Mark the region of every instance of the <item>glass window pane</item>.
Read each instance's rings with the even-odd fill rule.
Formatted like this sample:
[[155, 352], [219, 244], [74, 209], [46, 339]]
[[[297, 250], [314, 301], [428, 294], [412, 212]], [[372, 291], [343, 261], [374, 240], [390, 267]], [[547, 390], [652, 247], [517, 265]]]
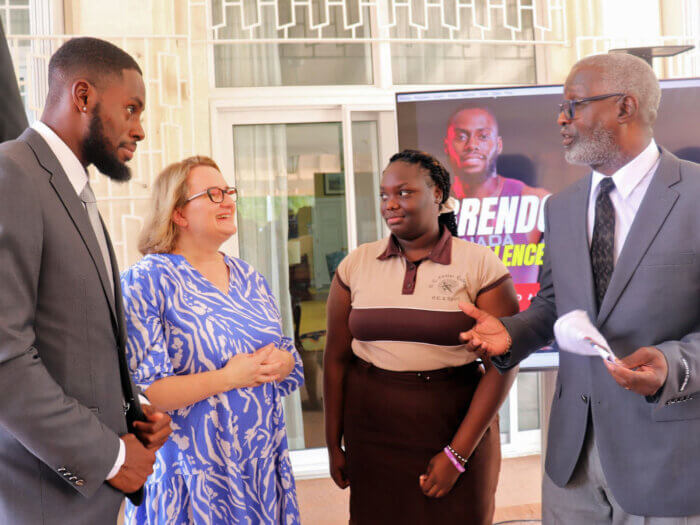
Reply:
[[16, 34], [27, 35], [30, 33], [29, 12], [27, 9], [12, 9], [9, 13], [9, 29], [8, 34]]
[[501, 444], [510, 443], [511, 439], [510, 430], [510, 408], [511, 396], [509, 395], [506, 399], [499, 410], [499, 421], [500, 433], [501, 439], [500, 438]]
[[355, 183], [355, 199], [358, 245], [369, 242], [375, 241], [382, 237], [382, 224], [380, 214], [378, 192], [381, 169], [379, 165], [377, 121], [359, 121], [352, 123], [353, 159]]
[[304, 365], [305, 383], [298, 395], [285, 398], [285, 416], [291, 449], [325, 447], [322, 405], [322, 368], [326, 325], [325, 306], [332, 274], [348, 250], [345, 199], [345, 177], [342, 159], [342, 130], [340, 122], [325, 123], [234, 126], [235, 179], [240, 195], [238, 207], [239, 243], [241, 258], [250, 263], [268, 279], [280, 305], [286, 334], [294, 339]]
[[518, 377], [518, 426], [520, 431], [532, 430], [536, 430], [540, 428], [539, 413], [539, 373], [521, 373]]
[[[222, 4], [221, 0], [214, 0], [212, 4], [212, 21], [215, 27], [215, 39], [249, 40], [245, 43], [214, 44], [215, 73], [215, 87], [241, 87], [297, 85], [344, 85], [369, 84], [373, 83], [372, 74], [371, 45], [366, 43], [312, 43], [251, 43], [256, 39], [303, 38], [369, 38], [369, 8], [363, 8], [363, 23], [354, 28], [347, 28], [342, 6], [336, 5], [329, 6], [327, 20], [325, 9], [321, 10], [319, 1], [305, 6], [296, 6], [294, 19], [281, 11], [278, 15], [270, 4], [261, 5], [260, 10], [249, 8], [256, 3], [245, 4], [246, 8]], [[283, 29], [284, 21], [292, 25]]]
[[480, 44], [465, 45], [457, 44], [392, 44], [392, 70], [395, 84], [532, 84], [536, 83], [535, 70], [534, 48], [530, 47]]
[[[408, 10], [398, 10], [397, 15], [397, 24], [391, 31], [391, 37], [416, 39], [416, 43], [391, 45], [393, 80], [395, 84], [528, 84], [536, 82], [535, 69], [534, 45], [486, 44], [466, 44], [420, 43], [420, 39], [447, 39], [451, 38], [480, 40], [489, 39], [508, 41], [512, 37], [511, 30], [504, 26], [505, 22], [501, 11], [492, 10], [491, 30], [483, 31], [472, 23], [484, 23], [483, 13], [476, 12], [477, 21], [472, 21], [469, 10], [462, 10], [461, 29], [451, 30], [442, 23], [439, 10], [433, 8], [429, 14], [426, 31], [420, 33], [409, 23]], [[531, 38], [533, 33], [532, 13], [524, 10], [521, 21], [523, 30], [516, 34], [521, 38]], [[507, 4], [507, 19], [511, 24], [517, 16], [518, 7], [513, 1]]]

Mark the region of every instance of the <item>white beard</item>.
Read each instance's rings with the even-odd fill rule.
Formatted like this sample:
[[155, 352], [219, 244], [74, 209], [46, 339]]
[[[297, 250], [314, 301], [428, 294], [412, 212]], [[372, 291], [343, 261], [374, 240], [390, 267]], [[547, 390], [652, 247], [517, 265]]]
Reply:
[[578, 136], [570, 147], [566, 150], [565, 155], [567, 162], [574, 164], [578, 164], [590, 166], [598, 166], [608, 164], [620, 156], [620, 149], [614, 138], [614, 134], [609, 130], [604, 129], [602, 126], [596, 126], [588, 137], [584, 138]]

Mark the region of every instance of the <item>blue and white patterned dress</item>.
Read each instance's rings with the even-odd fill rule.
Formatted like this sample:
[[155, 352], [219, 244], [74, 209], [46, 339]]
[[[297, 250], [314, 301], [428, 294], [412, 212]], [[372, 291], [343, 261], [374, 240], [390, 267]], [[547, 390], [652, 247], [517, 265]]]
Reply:
[[154, 469], [145, 486], [145, 500], [139, 508], [127, 503], [126, 523], [171, 524], [299, 524], [299, 512], [289, 454], [281, 399], [303, 384], [303, 371], [301, 361], [291, 339], [283, 336], [279, 312], [266, 280], [248, 264], [236, 258], [224, 256], [230, 274], [228, 294], [224, 294], [178, 254], [148, 255], [121, 275], [128, 332], [127, 355], [135, 383], [144, 390], [155, 381], [168, 376], [198, 373], [222, 368], [233, 355], [252, 352], [270, 343], [292, 353], [296, 363], [293, 372], [281, 382], [234, 390], [216, 395], [184, 408], [170, 412], [173, 431], [171, 437], [159, 451]]

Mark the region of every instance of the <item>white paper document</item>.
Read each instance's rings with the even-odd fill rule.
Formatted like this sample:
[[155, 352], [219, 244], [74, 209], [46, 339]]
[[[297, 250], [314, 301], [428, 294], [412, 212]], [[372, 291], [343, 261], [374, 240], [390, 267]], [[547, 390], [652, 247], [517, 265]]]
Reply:
[[562, 316], [555, 322], [554, 329], [555, 338], [561, 350], [585, 356], [599, 356], [610, 361], [614, 361], [614, 357], [606, 340], [589, 319], [587, 312], [580, 310], [574, 310]]

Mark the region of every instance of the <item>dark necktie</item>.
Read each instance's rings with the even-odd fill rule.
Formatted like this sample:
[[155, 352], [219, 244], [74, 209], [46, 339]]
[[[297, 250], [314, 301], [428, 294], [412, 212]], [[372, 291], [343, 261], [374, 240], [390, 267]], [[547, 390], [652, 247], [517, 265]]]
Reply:
[[609, 192], [616, 187], [611, 177], [606, 177], [599, 183], [599, 191], [595, 206], [595, 219], [590, 252], [598, 309], [602, 302], [610, 281], [614, 266], [614, 248], [615, 214]]

